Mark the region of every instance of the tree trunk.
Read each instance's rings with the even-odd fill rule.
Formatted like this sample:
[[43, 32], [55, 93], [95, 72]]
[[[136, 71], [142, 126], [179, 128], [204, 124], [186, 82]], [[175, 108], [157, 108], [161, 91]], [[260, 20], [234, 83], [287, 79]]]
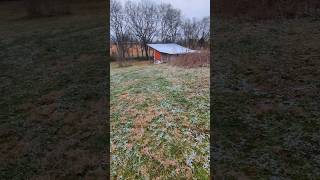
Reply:
[[128, 48], [128, 58], [130, 59], [132, 57], [131, 48]]
[[139, 49], [136, 44], [135, 46], [137, 54], [137, 57], [139, 57]]
[[147, 61], [148, 59], [149, 61], [148, 48], [148, 47], [146, 43], [145, 42], [144, 46], [146, 54]]
[[141, 46], [140, 46], [142, 57], [144, 56], [144, 48]]
[[123, 43], [124, 42], [120, 42], [118, 43], [119, 45], [119, 54], [118, 52], [119, 56], [119, 60], [118, 58], [119, 64], [120, 67], [124, 66], [125, 59], [125, 55], [126, 51], [125, 46]]

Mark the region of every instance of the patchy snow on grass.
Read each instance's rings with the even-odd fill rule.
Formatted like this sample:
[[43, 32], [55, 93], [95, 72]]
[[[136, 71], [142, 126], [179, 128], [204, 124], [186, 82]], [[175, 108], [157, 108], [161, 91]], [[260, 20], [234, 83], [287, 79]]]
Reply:
[[166, 64], [156, 65], [147, 63], [143, 65], [120, 68], [111, 65], [111, 73], [111, 143], [113, 148], [111, 148], [111, 169], [113, 178], [135, 179], [148, 178], [153, 179], [159, 177], [162, 179], [174, 178], [201, 179], [206, 176], [209, 180], [209, 67], [187, 69], [169, 66]]

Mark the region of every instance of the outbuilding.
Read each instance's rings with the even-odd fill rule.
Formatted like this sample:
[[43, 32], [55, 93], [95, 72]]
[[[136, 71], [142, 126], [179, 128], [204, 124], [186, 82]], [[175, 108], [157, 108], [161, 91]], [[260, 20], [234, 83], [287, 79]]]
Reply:
[[153, 59], [155, 64], [158, 64], [172, 60], [178, 56], [194, 52], [196, 51], [188, 48], [184, 47], [174, 43], [169, 43], [167, 44], [147, 44], [149, 48], [149, 53], [151, 49], [151, 51], [153, 55]]

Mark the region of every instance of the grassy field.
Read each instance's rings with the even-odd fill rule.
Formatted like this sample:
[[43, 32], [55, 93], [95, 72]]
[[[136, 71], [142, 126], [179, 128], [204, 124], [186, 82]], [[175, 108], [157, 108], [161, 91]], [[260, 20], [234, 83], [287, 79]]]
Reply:
[[97, 179], [107, 177], [105, 156], [107, 143], [106, 114], [106, 90], [108, 86], [107, 78], [108, 72], [106, 54], [106, 17], [105, 2], [85, 3], [79, 3], [72, 5], [73, 14], [68, 16], [56, 17], [26, 18], [22, 2], [17, 1], [7, 2], [0, 2], [0, 89], [1, 93], [0, 100], [0, 141], [1, 145], [0, 152], [0, 179], [77, 179], [90, 178]]
[[111, 174], [113, 178], [136, 179], [143, 179], [147, 178], [156, 179], [189, 178], [198, 179], [209, 179], [209, 67], [201, 68], [186, 69], [170, 66], [167, 64], [155, 65], [149, 62], [138, 62], [131, 66], [123, 68], [118, 68], [116, 64], [111, 65], [111, 136]]
[[212, 147], [213, 165], [214, 172], [217, 178], [228, 177], [232, 179], [318, 179], [320, 175], [320, 138], [319, 134], [320, 130], [320, 96], [319, 92], [320, 82], [320, 18], [298, 18], [297, 19], [259, 22], [243, 22], [228, 20], [216, 20], [214, 25], [215, 29], [213, 61], [213, 99], [212, 104], [214, 111], [213, 130], [214, 134]]

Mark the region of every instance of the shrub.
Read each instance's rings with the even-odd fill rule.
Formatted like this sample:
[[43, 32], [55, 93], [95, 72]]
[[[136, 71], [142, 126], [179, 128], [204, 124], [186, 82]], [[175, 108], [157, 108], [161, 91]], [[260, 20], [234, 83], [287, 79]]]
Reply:
[[209, 66], [210, 62], [210, 52], [208, 51], [202, 51], [199, 53], [192, 53], [184, 55], [181, 55], [174, 59], [170, 61], [169, 62], [170, 65], [175, 66], [183, 67], [188, 68], [201, 67], [205, 67]]

